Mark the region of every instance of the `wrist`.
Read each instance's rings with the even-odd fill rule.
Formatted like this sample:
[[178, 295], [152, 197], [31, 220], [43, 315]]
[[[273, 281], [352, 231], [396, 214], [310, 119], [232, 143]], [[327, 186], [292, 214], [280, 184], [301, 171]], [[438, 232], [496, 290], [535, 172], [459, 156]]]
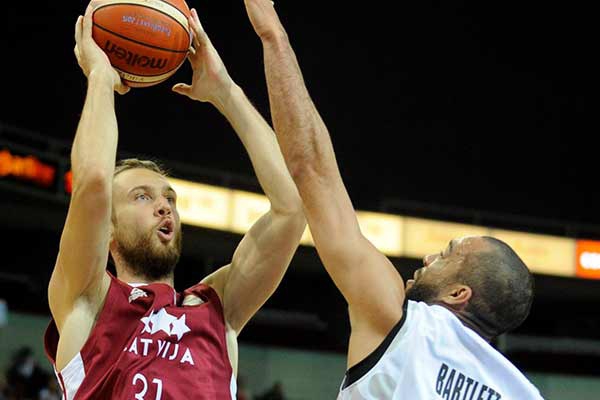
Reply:
[[231, 104], [231, 100], [233, 96], [242, 92], [241, 88], [230, 79], [220, 90], [216, 92], [214, 96], [210, 99], [210, 103], [214, 106], [223, 114], [227, 114]]
[[282, 30], [272, 31], [264, 33], [260, 36], [261, 41], [264, 47], [285, 48], [290, 46], [289, 39], [288, 35], [287, 35], [286, 31]]
[[87, 78], [90, 85], [99, 86], [104, 86], [109, 87], [112, 91], [116, 84], [114, 74], [114, 72], [107, 68], [101, 67], [103, 68], [96, 68], [91, 70]]

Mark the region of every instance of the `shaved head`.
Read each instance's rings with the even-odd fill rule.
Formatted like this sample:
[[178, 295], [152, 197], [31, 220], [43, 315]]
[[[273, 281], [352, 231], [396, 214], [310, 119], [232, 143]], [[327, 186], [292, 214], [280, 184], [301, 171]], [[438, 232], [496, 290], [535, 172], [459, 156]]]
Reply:
[[502, 241], [492, 237], [482, 236], [468, 236], [463, 238], [453, 239], [443, 251], [425, 256], [423, 260], [423, 267], [416, 271], [413, 278], [406, 282], [406, 297], [410, 300], [442, 305], [451, 310], [466, 324], [477, 329], [481, 336], [489, 340], [520, 325], [527, 318], [533, 299], [533, 278], [527, 267], [511, 247]]
[[456, 281], [470, 287], [473, 293], [465, 310], [479, 319], [492, 329], [495, 336], [513, 329], [520, 325], [528, 316], [533, 299], [534, 285], [533, 277], [524, 263], [511, 247], [502, 241], [492, 237], [481, 237], [488, 246], [482, 250], [465, 254], [463, 262], [457, 273]]

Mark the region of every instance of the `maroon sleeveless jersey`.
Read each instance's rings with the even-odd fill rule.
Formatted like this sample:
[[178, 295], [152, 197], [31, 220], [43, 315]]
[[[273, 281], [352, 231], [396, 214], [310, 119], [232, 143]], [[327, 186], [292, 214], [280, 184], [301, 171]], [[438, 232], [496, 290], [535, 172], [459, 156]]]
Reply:
[[[81, 351], [60, 371], [56, 372], [65, 400], [103, 399], [126, 400], [145, 400], [200, 399], [212, 400], [235, 399], [236, 385], [228, 355], [226, 341], [226, 329], [222, 305], [216, 292], [207, 285], [198, 284], [180, 294], [167, 284], [157, 283], [133, 287], [109, 274], [111, 281], [105, 302], [97, 321]], [[45, 333], [45, 346], [47, 355], [54, 366], [59, 336], [55, 323], [51, 321]], [[205, 302], [199, 305], [185, 306], [181, 304], [187, 294], [197, 296]]]

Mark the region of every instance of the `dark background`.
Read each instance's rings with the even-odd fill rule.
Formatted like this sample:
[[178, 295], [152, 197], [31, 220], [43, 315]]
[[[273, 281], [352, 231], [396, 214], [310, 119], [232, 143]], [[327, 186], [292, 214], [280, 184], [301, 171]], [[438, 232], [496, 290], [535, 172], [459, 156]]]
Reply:
[[[277, 1], [276, 6], [294, 45], [310, 91], [331, 133], [342, 174], [356, 208], [442, 218], [573, 237], [600, 239], [600, 212], [598, 208], [596, 97], [597, 66], [593, 61], [598, 50], [591, 10], [573, 3], [529, 2], [425, 1], [415, 2], [323, 2]], [[38, 1], [4, 4], [0, 26], [3, 100], [0, 121], [68, 144], [73, 140], [87, 85], [73, 55], [75, 20], [88, 4], [83, 1], [58, 2]], [[187, 63], [167, 82], [151, 88], [137, 89], [117, 100], [121, 153], [158, 158], [176, 166], [180, 176], [201, 181], [200, 175], [223, 185], [259, 191], [246, 153], [224, 118], [211, 105], [196, 103], [170, 92], [171, 85], [190, 80], [191, 71]], [[241, 340], [341, 351], [345, 349], [347, 334], [346, 306], [323, 271], [313, 248], [301, 248], [281, 288], [243, 334]], [[46, 313], [45, 293], [67, 205], [2, 188], [2, 222], [6, 227], [0, 237], [6, 258], [2, 270], [28, 277], [19, 283], [0, 279], [12, 308]], [[246, 17], [242, 0], [210, 1], [189, 0], [234, 79], [268, 120], [269, 114], [260, 43]], [[597, 339], [600, 325], [596, 310], [600, 289], [597, 282], [537, 276], [538, 295], [530, 319], [515, 333]], [[228, 260], [240, 236], [189, 227], [177, 284], [180, 289]], [[581, 366], [581, 358], [552, 363], [552, 354], [514, 358], [528, 368], [597, 372]], [[405, 278], [418, 264], [418, 260], [393, 260]]]

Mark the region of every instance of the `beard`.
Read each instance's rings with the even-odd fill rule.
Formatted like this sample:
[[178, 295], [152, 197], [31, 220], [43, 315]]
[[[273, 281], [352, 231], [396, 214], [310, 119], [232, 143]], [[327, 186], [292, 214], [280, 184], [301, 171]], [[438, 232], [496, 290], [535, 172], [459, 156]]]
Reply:
[[125, 263], [128, 270], [136, 276], [143, 277], [151, 281], [173, 276], [172, 275], [179, 260], [182, 248], [182, 232], [180, 227], [176, 232], [174, 237], [170, 243], [164, 244], [161, 241], [158, 245], [154, 239], [156, 232], [153, 228], [148, 234], [129, 235], [128, 237], [117, 229], [114, 235], [117, 247], [117, 251], [120, 257]]
[[428, 304], [434, 303], [438, 296], [439, 292], [439, 288], [431, 284], [424, 282], [421, 280], [417, 279], [409, 289], [407, 289], [405, 295], [408, 300], [419, 302], [424, 302]]

